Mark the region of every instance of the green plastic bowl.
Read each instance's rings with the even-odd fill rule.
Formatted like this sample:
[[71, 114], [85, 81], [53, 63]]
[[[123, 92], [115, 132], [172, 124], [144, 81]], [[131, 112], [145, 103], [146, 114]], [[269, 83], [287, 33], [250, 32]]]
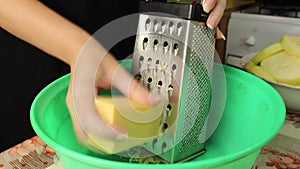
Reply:
[[[61, 162], [65, 169], [130, 169], [134, 168], [143, 169], [173, 169], [202, 169], [206, 168], [213, 169], [250, 169], [254, 163], [260, 151], [261, 147], [274, 138], [279, 131], [285, 120], [285, 106], [283, 101], [279, 94], [269, 84], [258, 78], [248, 73], [238, 69], [222, 65], [224, 68], [227, 87], [225, 109], [220, 124], [212, 136], [206, 142], [206, 153], [188, 162], [172, 164], [138, 164], [116, 161], [94, 153], [77, 143], [72, 128], [71, 121], [68, 110], [65, 104], [65, 99], [69, 81], [69, 75], [64, 76], [51, 83], [40, 92], [33, 102], [31, 109], [31, 123], [38, 136], [47, 144], [55, 150]], [[214, 77], [217, 77], [218, 72], [214, 72]]]

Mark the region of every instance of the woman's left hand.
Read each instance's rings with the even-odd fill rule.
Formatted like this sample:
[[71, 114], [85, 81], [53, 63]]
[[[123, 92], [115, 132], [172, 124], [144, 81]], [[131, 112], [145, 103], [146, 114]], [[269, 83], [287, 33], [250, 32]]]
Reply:
[[[217, 27], [224, 13], [224, 12], [226, 5], [226, 0], [203, 0], [202, 4], [205, 12], [210, 13], [209, 17], [206, 24], [207, 24], [208, 27], [212, 29]], [[217, 39], [226, 39], [223, 33], [217, 28]]]

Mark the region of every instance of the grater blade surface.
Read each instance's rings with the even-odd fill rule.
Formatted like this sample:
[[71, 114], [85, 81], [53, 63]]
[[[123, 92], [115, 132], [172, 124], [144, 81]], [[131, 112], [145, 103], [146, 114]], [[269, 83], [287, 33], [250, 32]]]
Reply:
[[133, 58], [132, 68], [131, 72], [141, 83], [151, 91], [156, 91], [165, 98], [166, 106], [161, 115], [160, 125], [154, 130], [158, 130], [160, 134], [152, 140], [144, 144], [143, 147], [152, 153], [161, 157], [168, 163], [174, 163], [188, 160], [196, 156], [205, 152], [205, 128], [211, 100], [211, 80], [213, 68], [215, 43], [215, 30], [210, 29], [202, 22], [188, 20], [169, 15], [158, 13], [140, 14]]

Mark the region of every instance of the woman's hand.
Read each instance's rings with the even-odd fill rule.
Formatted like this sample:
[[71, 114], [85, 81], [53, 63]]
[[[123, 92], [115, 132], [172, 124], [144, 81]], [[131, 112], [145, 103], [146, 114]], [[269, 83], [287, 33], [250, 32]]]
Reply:
[[[210, 14], [206, 24], [207, 24], [208, 27], [212, 29], [216, 27], [219, 23], [224, 13], [224, 12], [226, 5], [226, 0], [203, 0], [203, 7], [204, 11], [208, 13], [210, 12]], [[217, 38], [220, 39], [226, 39], [223, 33], [217, 28]]]
[[[92, 148], [97, 144], [97, 140], [120, 141], [120, 140], [124, 141], [127, 137], [126, 132], [117, 126], [111, 126], [102, 119], [97, 110], [95, 105], [95, 98], [97, 97], [99, 90], [116, 88], [117, 89], [130, 99], [145, 104], [154, 104], [159, 102], [160, 98], [153, 95], [136, 80], [126, 71], [119, 64], [115, 58], [108, 52], [101, 45], [98, 41], [91, 37], [85, 44], [80, 53], [72, 62], [71, 67], [71, 78], [67, 95], [67, 103], [71, 116], [75, 132], [78, 139], [81, 143]], [[90, 144], [92, 140], [93, 144]]]
[[[105, 50], [97, 40], [90, 38], [85, 44], [80, 53], [71, 63], [71, 79], [67, 97], [67, 102], [71, 115], [74, 127], [78, 140], [85, 144], [86, 144], [88, 139], [91, 139], [91, 135], [97, 139], [108, 139], [112, 141], [121, 140], [126, 140], [126, 132], [117, 126], [111, 126], [104, 121], [99, 115], [94, 105], [95, 96], [97, 95], [99, 90], [106, 89], [116, 88], [125, 95], [131, 99], [139, 102], [152, 104], [158, 102], [159, 98], [150, 96], [150, 92], [146, 89], [121, 67], [111, 54]], [[211, 12], [207, 21], [207, 26], [211, 28], [216, 28], [223, 15], [226, 3], [226, 0], [205, 0], [203, 6], [206, 12]], [[225, 38], [222, 32], [217, 28], [217, 38]]]

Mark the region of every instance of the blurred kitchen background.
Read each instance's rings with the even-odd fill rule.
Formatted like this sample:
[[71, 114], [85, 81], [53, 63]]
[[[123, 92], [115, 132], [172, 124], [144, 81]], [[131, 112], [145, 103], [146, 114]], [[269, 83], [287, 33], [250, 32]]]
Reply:
[[[29, 115], [32, 102], [38, 93], [51, 82], [69, 72], [69, 66], [66, 64], [8, 33], [4, 30], [0, 28], [0, 74], [1, 80], [0, 85], [1, 95], [0, 110], [1, 114], [0, 133], [0, 152], [9, 148], [35, 135], [30, 123]], [[131, 7], [127, 5], [126, 1], [119, 0], [119, 2], [115, 1], [108, 1], [104, 4], [103, 2], [94, 0], [82, 2], [81, 0], [76, 1], [72, 0], [40, 0], [45, 4], [73, 22], [79, 25], [92, 34], [105, 24], [124, 15], [138, 12], [138, 0], [130, 0]], [[128, 44], [131, 44], [133, 51], [134, 38], [128, 38], [116, 45], [111, 51], [119, 58], [126, 57], [130, 54], [130, 48]]]

